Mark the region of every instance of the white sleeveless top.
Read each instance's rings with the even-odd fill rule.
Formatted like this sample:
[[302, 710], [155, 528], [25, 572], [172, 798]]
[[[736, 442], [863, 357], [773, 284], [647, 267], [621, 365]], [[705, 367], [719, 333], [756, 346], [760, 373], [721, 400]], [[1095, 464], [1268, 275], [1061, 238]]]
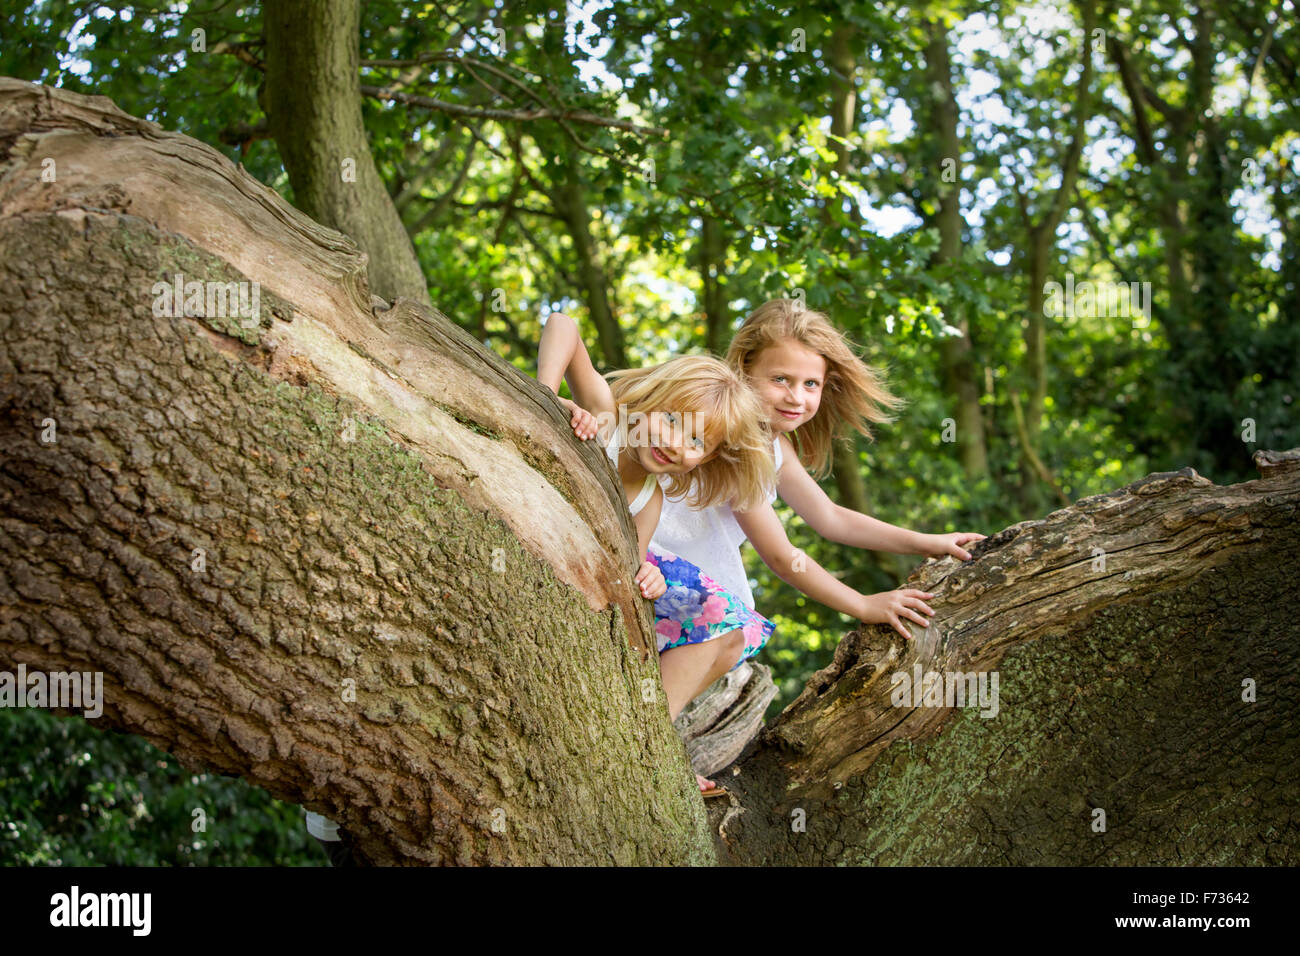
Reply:
[[[724, 504], [696, 510], [689, 507], [684, 497], [675, 499], [665, 496], [660, 519], [651, 541], [652, 546], [668, 551], [696, 565], [705, 574], [741, 599], [750, 609], [754, 607], [753, 596], [741, 557], [740, 548], [748, 538], [739, 526], [730, 507]], [[783, 459], [778, 437], [773, 444], [775, 466], [778, 473]], [[769, 491], [768, 503], [775, 502], [777, 495], [775, 488]], [[669, 479], [664, 475], [662, 480], [665, 484]]]
[[[634, 501], [629, 504], [629, 513], [634, 516], [638, 514], [650, 500], [655, 490], [656, 480], [654, 474], [647, 474], [644, 484]], [[606, 447], [607, 454], [617, 473], [618, 469], [617, 459], [620, 449], [617, 443], [618, 432], [615, 431]]]

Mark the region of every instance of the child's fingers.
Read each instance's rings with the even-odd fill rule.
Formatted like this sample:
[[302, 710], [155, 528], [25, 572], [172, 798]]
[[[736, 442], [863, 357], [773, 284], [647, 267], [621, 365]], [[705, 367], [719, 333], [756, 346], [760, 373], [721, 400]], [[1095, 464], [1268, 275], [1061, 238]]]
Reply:
[[591, 438], [586, 420], [579, 414], [574, 414], [571, 425], [576, 435], [581, 439]]
[[905, 608], [899, 614], [904, 616], [909, 620], [928, 628], [930, 622], [915, 611], [910, 608]]

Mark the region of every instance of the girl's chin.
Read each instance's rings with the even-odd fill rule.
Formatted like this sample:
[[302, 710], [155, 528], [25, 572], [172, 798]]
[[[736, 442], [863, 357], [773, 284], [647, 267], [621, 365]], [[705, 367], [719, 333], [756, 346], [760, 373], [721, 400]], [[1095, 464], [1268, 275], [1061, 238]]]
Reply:
[[769, 422], [772, 431], [780, 433], [790, 432], [796, 429], [799, 424], [799, 419], [789, 419], [778, 414], [772, 417]]

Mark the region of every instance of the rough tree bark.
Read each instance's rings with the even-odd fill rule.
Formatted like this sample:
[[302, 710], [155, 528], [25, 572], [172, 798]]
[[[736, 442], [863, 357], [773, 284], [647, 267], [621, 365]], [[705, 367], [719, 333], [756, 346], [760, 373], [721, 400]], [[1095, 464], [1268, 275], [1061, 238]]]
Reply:
[[[554, 398], [437, 315], [401, 302], [372, 314], [363, 256], [347, 238], [312, 223], [211, 149], [121, 113], [109, 102], [5, 79], [0, 86], [0, 324], [0, 423], [4, 440], [0, 660], [32, 669], [105, 671], [105, 725], [131, 730], [188, 761], [243, 776], [278, 796], [327, 814], [362, 835], [362, 852], [374, 862], [701, 862], [713, 856], [693, 778], [657, 687], [649, 605], [633, 593], [634, 535], [612, 476], [595, 447], [574, 444]], [[155, 314], [155, 283], [185, 280], [260, 282], [261, 312], [253, 319]], [[53, 443], [42, 443], [44, 421], [54, 420]]]
[[[906, 583], [935, 593], [932, 626], [905, 645], [880, 626], [846, 636], [834, 657], [740, 763], [728, 788], [738, 795], [734, 806], [710, 812], [724, 858], [743, 863], [1158, 865], [1294, 864], [1299, 855], [1300, 741], [1295, 716], [1300, 700], [1300, 628], [1285, 601], [1300, 553], [1296, 532], [1300, 498], [1299, 449], [1283, 454], [1257, 453], [1262, 479], [1220, 488], [1189, 469], [1156, 475], [1005, 530], [976, 545], [971, 562], [928, 561]], [[999, 673], [999, 708], [989, 720], [970, 707], [894, 706], [894, 674], [913, 674]]]
[[[612, 475], [594, 448], [575, 444], [554, 400], [435, 313], [403, 303], [373, 312], [357, 247], [306, 219], [207, 147], [121, 113], [107, 101], [0, 79], [0, 502], [0, 668], [104, 671], [105, 725], [135, 731], [193, 764], [237, 775], [346, 824], [374, 863], [1295, 863], [1297, 628], [1285, 599], [1299, 552], [1300, 450], [1261, 460], [1261, 480], [1220, 488], [1189, 471], [1153, 476], [981, 541], [972, 563], [926, 562], [909, 583], [936, 592], [934, 625], [906, 644], [880, 626], [847, 635], [830, 665], [723, 776], [732, 796], [703, 808], [658, 688], [647, 605], [632, 594], [633, 534]], [[972, 708], [893, 704], [892, 674], [921, 671], [1000, 674], [998, 715], [985, 720]], [[262, 307], [255, 320], [157, 310], [155, 283], [258, 281]]]

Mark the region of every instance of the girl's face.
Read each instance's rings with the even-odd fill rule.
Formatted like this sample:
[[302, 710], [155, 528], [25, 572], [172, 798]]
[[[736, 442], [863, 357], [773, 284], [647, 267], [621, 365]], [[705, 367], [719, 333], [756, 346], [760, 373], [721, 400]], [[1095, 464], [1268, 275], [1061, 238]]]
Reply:
[[768, 409], [771, 428], [775, 433], [789, 433], [813, 418], [819, 408], [827, 371], [827, 363], [823, 356], [792, 339], [785, 339], [759, 353], [750, 367], [751, 384]]
[[684, 474], [715, 456], [718, 442], [708, 438], [708, 424], [704, 413], [683, 414], [675, 412], [654, 412], [646, 417], [648, 441], [632, 443], [637, 460], [646, 471], [655, 474]]

